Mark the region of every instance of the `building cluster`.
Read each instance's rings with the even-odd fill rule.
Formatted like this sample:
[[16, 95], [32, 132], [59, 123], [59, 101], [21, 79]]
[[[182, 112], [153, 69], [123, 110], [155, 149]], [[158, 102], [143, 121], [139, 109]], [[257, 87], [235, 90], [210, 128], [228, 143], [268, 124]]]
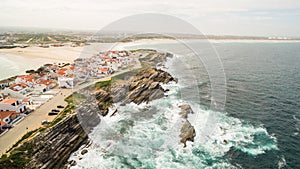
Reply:
[[108, 51], [106, 52], [100, 52], [91, 57], [87, 58], [79, 58], [75, 60], [76, 69], [75, 80], [74, 82], [76, 83], [84, 81], [88, 78], [102, 78], [122, 69], [126, 69], [133, 60], [133, 56], [132, 58], [130, 51]]
[[74, 84], [84, 82], [90, 78], [102, 78], [122, 69], [128, 68], [131, 64], [133, 60], [133, 57], [129, 51], [109, 51], [107, 52], [100, 52], [88, 58], [80, 58], [75, 60], [73, 64], [46, 64], [36, 70], [28, 70], [26, 75], [19, 76], [0, 81], [0, 115], [1, 129], [10, 127], [17, 121], [25, 117], [26, 115], [46, 102], [59, 92], [59, 89], [55, 89], [56, 87], [63, 88], [73, 88]]
[[[28, 114], [46, 102], [59, 92], [59, 89], [53, 89], [57, 87], [57, 86], [64, 87], [59, 80], [61, 78], [73, 78], [74, 70], [74, 65], [66, 64], [47, 64], [34, 71], [32, 71], [26, 75], [21, 75], [14, 78], [10, 78], [5, 80], [0, 81], [0, 125], [0, 131], [6, 128], [10, 128], [14, 123], [23, 118]], [[71, 88], [73, 84], [69, 84], [71, 85], [66, 87]]]

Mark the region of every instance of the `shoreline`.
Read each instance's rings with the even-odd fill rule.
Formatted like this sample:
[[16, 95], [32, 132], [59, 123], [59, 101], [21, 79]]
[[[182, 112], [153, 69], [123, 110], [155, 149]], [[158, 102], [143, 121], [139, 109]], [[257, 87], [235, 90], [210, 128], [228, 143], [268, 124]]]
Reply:
[[[83, 84], [84, 85], [78, 85], [77, 88], [67, 89], [57, 89], [60, 91], [56, 95], [44, 104], [42, 105], [27, 117], [15, 126], [7, 133], [1, 136], [0, 140], [5, 141], [10, 143], [8, 145], [3, 143], [0, 147], [0, 156], [7, 153], [11, 152], [12, 149], [13, 151], [13, 146], [17, 141], [22, 139], [22, 135], [23, 136], [30, 131], [33, 131], [38, 130], [42, 128], [46, 128], [40, 123], [43, 120], [49, 120], [52, 122], [56, 119], [62, 118], [61, 117], [62, 112], [66, 109], [68, 105], [71, 105], [66, 100], [70, 95], [71, 97], [73, 93], [80, 89], [95, 85], [96, 83], [106, 81], [111, 78], [118, 75], [126, 73], [126, 72], [140, 69], [142, 66], [138, 58], [135, 58], [135, 62], [137, 62], [137, 63], [134, 67], [123, 70], [102, 78], [92, 80], [91, 82]], [[48, 112], [52, 109], [56, 109], [56, 105], [62, 105], [65, 107], [60, 113], [60, 115], [54, 116], [50, 116], [46, 113], [44, 112]], [[7, 141], [5, 140], [10, 140], [12, 137], [14, 141], [15, 139], [15, 142], [11, 141]], [[5, 80], [10, 78], [7, 78], [3, 80], [0, 80], [0, 82]], [[23, 134], [18, 134], [16, 133], [20, 132]], [[27, 127], [24, 127], [24, 124], [26, 124]], [[50, 108], [52, 107], [51, 106], [55, 105], [55, 107]], [[67, 117], [63, 117], [62, 120], [66, 118]], [[51, 125], [49, 128], [52, 127]], [[9, 77], [12, 78], [14, 77]]]
[[40, 59], [42, 58], [54, 60], [66, 61], [71, 62], [80, 56], [81, 50], [82, 52], [83, 47], [68, 47], [70, 46], [56, 47], [45, 48], [33, 46], [32, 47], [22, 48], [2, 49], [0, 49], [0, 53], [19, 56], [30, 59]]

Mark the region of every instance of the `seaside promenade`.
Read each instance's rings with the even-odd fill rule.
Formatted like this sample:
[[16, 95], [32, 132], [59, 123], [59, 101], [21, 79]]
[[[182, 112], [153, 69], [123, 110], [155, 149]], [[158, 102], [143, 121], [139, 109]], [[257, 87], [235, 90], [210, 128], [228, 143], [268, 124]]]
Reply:
[[17, 141], [21, 139], [23, 135], [30, 131], [34, 130], [42, 126], [40, 121], [47, 120], [52, 121], [57, 117], [55, 116], [48, 116], [48, 112], [49, 112], [53, 109], [57, 109], [56, 105], [61, 105], [65, 106], [68, 104], [64, 100], [67, 96], [71, 95], [73, 91], [74, 92], [81, 89], [94, 84], [98, 82], [105, 81], [109, 80], [112, 77], [129, 71], [141, 68], [141, 64], [138, 58], [137, 56], [134, 60], [134, 66], [128, 69], [123, 70], [115, 73], [110, 76], [95, 80], [91, 82], [82, 84], [74, 89], [61, 89], [61, 92], [56, 95], [50, 100], [41, 106], [17, 124], [5, 134], [4, 135], [0, 137], [0, 155], [4, 154], [4, 153], [12, 147]]

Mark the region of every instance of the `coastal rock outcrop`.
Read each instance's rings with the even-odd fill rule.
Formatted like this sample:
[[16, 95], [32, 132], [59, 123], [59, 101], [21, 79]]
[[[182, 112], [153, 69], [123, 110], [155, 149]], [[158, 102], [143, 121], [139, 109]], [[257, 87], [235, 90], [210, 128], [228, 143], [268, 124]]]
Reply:
[[141, 72], [132, 78], [129, 83], [129, 89], [127, 97], [125, 99], [125, 103], [128, 103], [133, 102], [137, 104], [141, 104], [143, 102], [147, 102], [164, 97], [165, 90], [162, 88], [161, 84], [166, 84], [172, 81], [177, 82], [177, 79], [173, 78], [170, 74], [164, 71], [157, 69], [153, 68], [149, 68]]
[[[78, 150], [83, 145], [88, 144], [89, 141], [87, 133], [95, 126], [100, 123], [99, 114], [103, 116], [107, 115], [111, 106], [115, 103], [120, 102], [126, 104], [132, 102], [139, 104], [161, 98], [165, 96], [165, 91], [161, 85], [173, 81], [177, 82], [177, 79], [172, 77], [169, 73], [155, 68], [148, 68], [139, 73], [131, 78], [124, 81], [115, 82], [107, 86], [99, 88], [95, 91], [88, 93], [88, 91], [83, 91], [85, 96], [92, 96], [90, 101], [88, 97], [83, 105], [77, 105], [77, 113], [67, 114], [66, 117], [58, 117], [60, 118], [65, 118], [53, 126], [43, 131], [39, 132], [29, 140], [24, 140], [23, 144], [13, 150], [14, 153], [18, 154], [18, 160], [25, 160], [25, 166], [19, 167], [20, 168], [36, 169], [34, 168], [44, 169], [48, 168], [55, 169], [63, 169], [68, 167], [68, 165], [72, 166], [76, 165], [76, 161], [72, 160], [68, 162], [69, 157], [73, 152]], [[194, 132], [193, 128], [188, 121], [183, 126], [181, 131], [182, 142], [193, 140]], [[19, 168], [10, 166], [14, 161], [7, 160], [5, 163], [2, 163], [1, 168], [5, 169]], [[154, 65], [162, 60], [157, 57], [152, 57], [148, 63], [150, 65]], [[134, 121], [126, 121], [128, 124], [133, 125]], [[88, 130], [84, 130], [81, 126], [87, 126]], [[87, 150], [82, 150], [81, 154], [87, 153]], [[112, 116], [118, 112], [116, 108]], [[86, 118], [89, 120], [78, 120], [81, 118]], [[159, 55], [162, 59], [167, 56]], [[13, 160], [16, 157], [12, 157]]]
[[67, 161], [71, 154], [75, 151], [82, 145], [88, 143], [88, 136], [86, 132], [82, 128], [77, 118], [76, 114], [72, 114], [66, 118], [56, 125], [51, 128], [45, 133], [41, 135], [34, 138], [29, 144], [34, 144], [33, 149], [31, 160], [27, 164], [25, 168], [31, 169], [38, 168], [42, 169], [45, 168], [66, 168]]
[[126, 81], [125, 80], [119, 81], [104, 87], [96, 89], [94, 93], [96, 99], [97, 105], [102, 116], [106, 116], [109, 112], [109, 108], [115, 103], [120, 102], [124, 104], [122, 105], [132, 102], [139, 104], [161, 98], [165, 96], [165, 91], [160, 84], [165, 84], [172, 81], [177, 82], [177, 79], [172, 77], [169, 73], [165, 72], [165, 71], [154, 68], [149, 68], [140, 72]]
[[182, 118], [187, 119], [188, 115], [189, 114], [193, 114], [194, 113], [191, 107], [189, 106], [191, 105], [181, 105], [178, 107], [182, 109], [181, 110], [179, 113], [182, 117]]
[[107, 115], [109, 111], [109, 107], [113, 102], [112, 97], [109, 91], [103, 90], [104, 89], [99, 89], [95, 94], [96, 99], [97, 101], [97, 105], [100, 111], [100, 113], [102, 116], [106, 116]]
[[193, 142], [196, 135], [195, 129], [194, 128], [188, 120], [188, 114], [192, 114], [194, 113], [190, 105], [183, 105], [179, 106], [181, 109], [181, 111], [179, 113], [183, 119], [183, 123], [180, 132], [180, 138], [181, 138], [180, 142], [184, 144], [184, 147], [186, 147], [186, 143], [187, 141], [191, 141]]
[[[16, 148], [13, 152], [13, 154], [17, 153], [21, 153], [19, 159], [11, 159], [18, 160], [24, 160], [28, 161], [23, 168], [30, 169], [37, 169], [35, 168], [44, 169], [49, 168], [58, 169], [67, 168], [68, 160], [69, 156], [75, 151], [82, 145], [88, 143], [88, 136], [81, 127], [77, 118], [75, 114], [71, 114], [54, 126], [36, 136], [30, 140], [27, 141], [19, 147]], [[8, 161], [8, 163], [3, 163], [1, 164], [3, 169], [8, 168], [6, 169], [20, 168], [15, 165], [8, 164], [11, 163], [16, 163], [19, 161]], [[75, 165], [74, 161], [72, 164]]]

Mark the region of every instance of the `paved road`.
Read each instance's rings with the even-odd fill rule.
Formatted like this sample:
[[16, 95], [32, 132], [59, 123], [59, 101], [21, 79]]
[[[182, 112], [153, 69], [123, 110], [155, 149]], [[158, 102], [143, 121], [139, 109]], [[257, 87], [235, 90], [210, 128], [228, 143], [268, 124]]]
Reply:
[[56, 95], [50, 100], [31, 113], [31, 114], [26, 117], [15, 126], [7, 132], [7, 133], [0, 137], [0, 153], [2, 154], [4, 153], [15, 144], [15, 142], [22, 138], [23, 135], [32, 130], [34, 130], [42, 126], [40, 122], [44, 120], [48, 120], [52, 121], [56, 116], [48, 116], [48, 112], [49, 112], [53, 109], [57, 109], [56, 106], [58, 105], [62, 105], [66, 106], [67, 104], [64, 100], [64, 98], [72, 93], [72, 90], [68, 89], [61, 89], [62, 94], [60, 93]]
[[49, 112], [53, 109], [57, 109], [56, 106], [58, 105], [62, 105], [66, 106], [67, 104], [64, 100], [64, 99], [75, 91], [84, 88], [97, 82], [110, 80], [109, 79], [112, 77], [123, 73], [132, 70], [136, 69], [141, 68], [141, 64], [136, 56], [134, 63], [135, 61], [134, 67], [124, 70], [117, 72], [111, 76], [100, 79], [81, 85], [75, 89], [74, 90], [70, 89], [61, 89], [61, 93], [60, 93], [56, 95], [50, 100], [41, 106], [24, 119], [2, 136], [0, 138], [0, 156], [4, 153], [10, 148], [19, 140], [21, 139], [23, 135], [32, 130], [34, 130], [42, 126], [40, 121], [47, 120], [51, 121], [57, 116], [48, 116], [48, 112]]

